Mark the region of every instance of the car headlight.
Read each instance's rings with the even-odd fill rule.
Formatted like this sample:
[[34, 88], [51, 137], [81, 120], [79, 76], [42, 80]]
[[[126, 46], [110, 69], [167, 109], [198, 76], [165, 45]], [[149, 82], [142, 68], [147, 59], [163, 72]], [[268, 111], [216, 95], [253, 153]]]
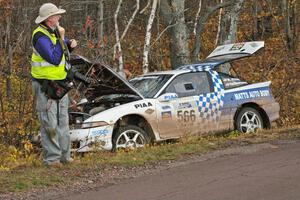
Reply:
[[97, 127], [109, 125], [107, 122], [102, 121], [98, 121], [96, 122], [87, 122], [82, 124], [81, 128], [83, 129]]

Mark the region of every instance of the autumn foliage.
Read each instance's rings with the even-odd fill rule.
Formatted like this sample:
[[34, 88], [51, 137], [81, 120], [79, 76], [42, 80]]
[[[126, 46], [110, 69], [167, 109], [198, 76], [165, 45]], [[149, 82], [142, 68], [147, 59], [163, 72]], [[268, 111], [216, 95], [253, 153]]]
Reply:
[[[36, 0], [22, 6], [12, 0], [0, 0], [0, 7], [1, 15], [0, 20], [1, 26], [0, 31], [1, 35], [0, 42], [0, 152], [8, 146], [13, 153], [15, 147], [27, 153], [15, 154], [18, 155], [28, 156], [33, 149], [30, 138], [38, 133], [39, 126], [34, 107], [34, 100], [31, 89], [30, 68], [30, 58], [31, 50], [30, 43], [31, 33], [34, 27], [34, 20], [37, 15], [38, 6], [43, 2]], [[277, 123], [281, 126], [299, 124], [300, 118], [300, 58], [299, 28], [299, 20], [295, 22], [297, 26], [292, 26], [291, 31], [296, 37], [292, 48], [288, 42], [288, 37], [284, 27], [286, 15], [279, 3], [270, 4], [267, 0], [259, 1], [260, 11], [255, 17], [253, 13], [254, 1], [250, 0], [245, 3], [239, 18], [238, 27], [237, 42], [260, 40], [265, 40], [265, 48], [255, 57], [234, 62], [233, 69], [243, 78], [249, 82], [254, 82], [271, 80], [273, 94], [281, 106], [280, 117]], [[65, 8], [70, 11], [66, 15], [63, 20], [68, 36], [79, 39], [79, 48], [74, 52], [83, 55], [94, 60], [100, 60], [109, 64], [114, 67], [118, 66], [117, 61], [113, 54], [113, 48], [115, 41], [112, 17], [117, 3], [107, 3], [104, 15], [104, 29], [103, 34], [100, 38], [97, 25], [96, 6], [88, 4], [84, 6], [80, 4], [71, 6], [61, 1]], [[126, 36], [122, 41], [122, 54], [124, 58], [124, 68], [133, 75], [142, 74], [142, 54], [145, 36], [145, 29], [149, 11], [138, 16], [133, 22]], [[160, 38], [156, 37], [168, 25], [156, 18], [155, 24], [152, 31], [153, 41], [157, 38], [156, 43], [151, 46], [149, 65], [150, 71], [171, 69], [170, 53], [170, 45], [171, 41], [167, 30]], [[206, 23], [204, 32], [201, 36], [202, 49], [199, 57], [203, 58], [211, 52], [216, 46], [215, 42], [218, 25], [218, 11]], [[124, 10], [120, 12], [119, 22], [120, 29], [124, 29], [127, 21], [134, 9], [134, 1], [124, 1]], [[190, 27], [189, 21], [193, 21], [197, 11], [198, 1], [193, 0], [185, 3], [188, 10], [186, 14], [186, 21]], [[191, 35], [187, 42], [191, 49], [195, 38]], [[299, 19], [299, 4], [294, 17]], [[27, 18], [21, 18], [17, 13], [26, 13]], [[290, 6], [296, 6], [296, 1], [288, 1]], [[0, 171], [2, 164], [0, 161]], [[290, 23], [294, 23], [293, 19]]]

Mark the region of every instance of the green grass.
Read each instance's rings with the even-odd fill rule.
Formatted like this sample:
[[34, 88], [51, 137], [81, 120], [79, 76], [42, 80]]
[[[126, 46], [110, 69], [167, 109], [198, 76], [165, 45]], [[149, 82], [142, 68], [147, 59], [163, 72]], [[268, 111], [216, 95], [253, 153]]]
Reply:
[[53, 186], [63, 184], [66, 182], [60, 175], [61, 175], [61, 173], [55, 170], [46, 168], [45, 167], [37, 168], [32, 167], [32, 168], [28, 167], [21, 170], [14, 170], [7, 172], [0, 172], [0, 193], [13, 192], [19, 192], [32, 188], [37, 188]]
[[141, 166], [167, 160], [176, 160], [187, 155], [196, 155], [219, 149], [235, 146], [244, 145], [274, 141], [280, 139], [300, 139], [300, 127], [294, 127], [281, 129], [266, 130], [251, 134], [241, 134], [237, 132], [231, 132], [225, 135], [211, 136], [186, 136], [176, 141], [170, 141], [148, 146], [146, 148], [134, 150], [123, 150], [113, 153], [107, 151], [87, 153], [81, 158], [77, 157], [81, 162], [64, 166], [61, 168], [51, 168], [43, 166], [38, 154], [34, 157], [37, 159], [26, 164], [26, 160], [20, 161], [22, 164], [10, 170], [0, 172], [0, 194], [3, 193], [13, 192], [17, 193], [25, 191], [32, 188], [42, 188], [56, 186], [68, 185], [75, 181], [84, 181], [88, 175], [94, 175], [95, 177], [100, 173], [105, 173], [105, 171], [115, 168], [124, 167], [128, 168]]

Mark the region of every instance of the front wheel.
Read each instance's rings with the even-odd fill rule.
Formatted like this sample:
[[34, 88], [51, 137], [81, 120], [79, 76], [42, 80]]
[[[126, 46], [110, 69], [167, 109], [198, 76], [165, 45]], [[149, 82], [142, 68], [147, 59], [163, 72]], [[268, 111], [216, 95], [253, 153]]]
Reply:
[[121, 148], [126, 149], [134, 149], [144, 147], [145, 145], [150, 143], [150, 139], [148, 135], [144, 130], [137, 126], [133, 125], [127, 125], [119, 128], [113, 138], [113, 151], [114, 151]]
[[261, 115], [256, 109], [248, 107], [245, 107], [240, 111], [236, 120], [236, 124], [237, 130], [243, 133], [249, 133], [257, 131], [258, 129], [262, 129], [264, 127], [263, 122]]

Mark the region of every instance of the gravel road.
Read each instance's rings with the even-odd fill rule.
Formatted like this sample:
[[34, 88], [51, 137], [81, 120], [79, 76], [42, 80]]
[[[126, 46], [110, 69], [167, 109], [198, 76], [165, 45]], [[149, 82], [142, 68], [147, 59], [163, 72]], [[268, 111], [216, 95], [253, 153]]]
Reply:
[[100, 199], [111, 200], [197, 200], [214, 200], [212, 199], [233, 200], [293, 200], [300, 200], [300, 141], [288, 141], [275, 144], [262, 144], [233, 148], [223, 150], [185, 160], [175, 162], [138, 177], [123, 179], [117, 183], [95, 188], [91, 191], [79, 192], [66, 196], [61, 196], [54, 199], [75, 200], [96, 200]]

